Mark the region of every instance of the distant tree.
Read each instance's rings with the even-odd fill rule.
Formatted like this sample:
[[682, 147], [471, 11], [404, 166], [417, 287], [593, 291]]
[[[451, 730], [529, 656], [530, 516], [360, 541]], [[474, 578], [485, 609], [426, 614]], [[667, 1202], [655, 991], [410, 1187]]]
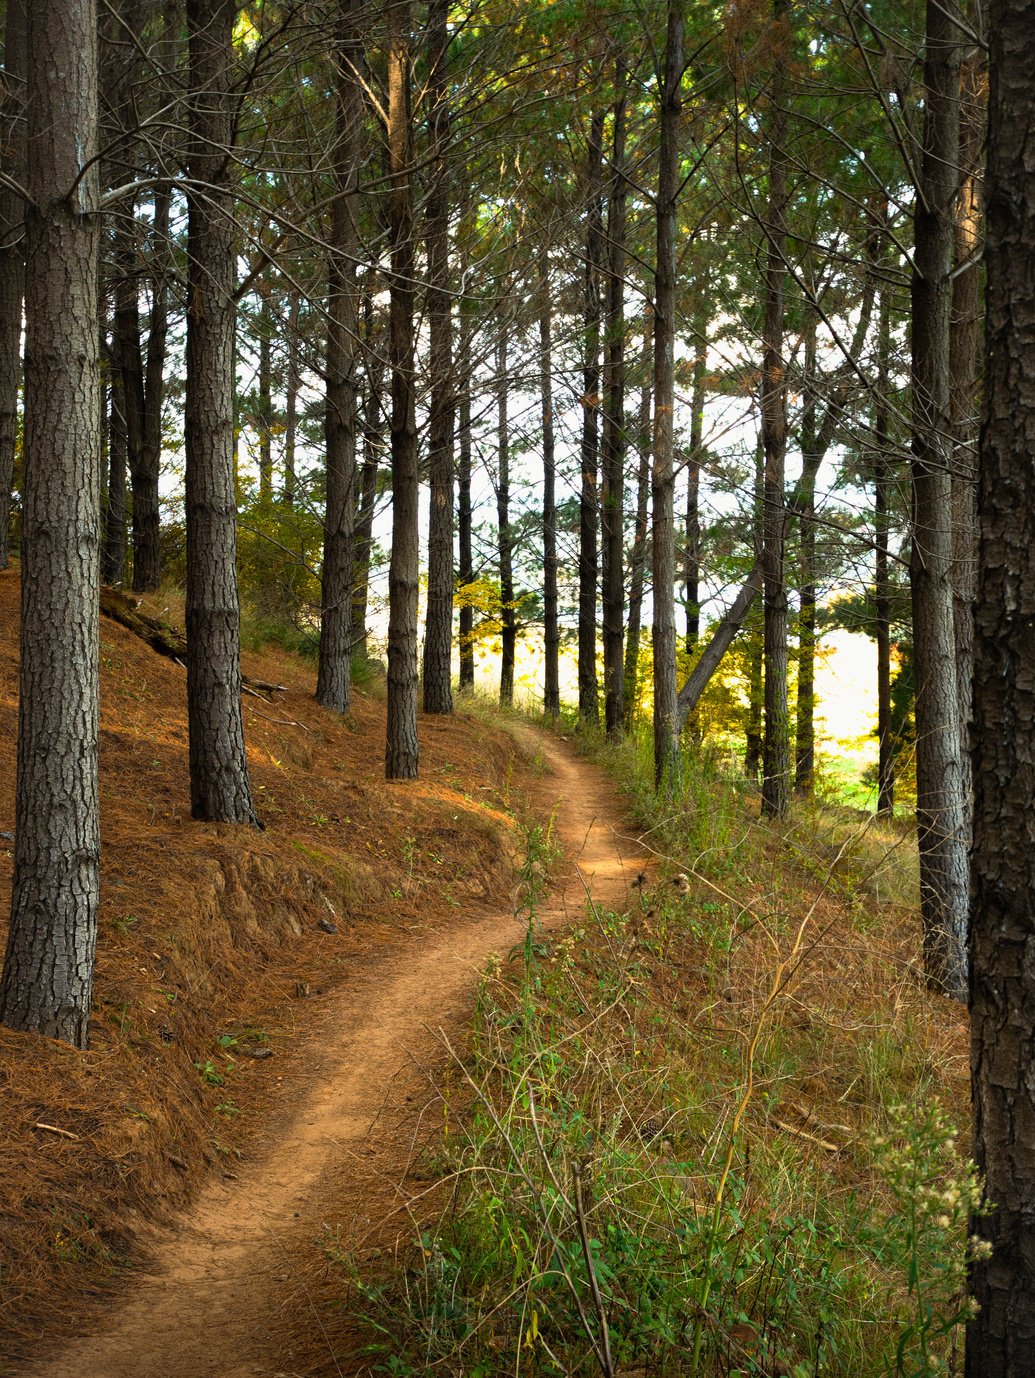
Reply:
[[[21, 339], [24, 266], [24, 245], [22, 239], [24, 212], [22, 197], [16, 186], [5, 183], [0, 184], [0, 569], [7, 568], [9, 560], [10, 515], [17, 434], [17, 402], [22, 373]], [[26, 0], [8, 0], [5, 27], [3, 90], [0, 112], [4, 131], [4, 168], [16, 184], [23, 176], [24, 117], [23, 112], [26, 51]]]
[[1035, 1364], [1035, 1167], [1031, 1130], [1035, 1119], [1035, 972], [1032, 912], [1035, 876], [1032, 818], [1035, 813], [1035, 712], [1033, 708], [1035, 581], [1035, 296], [1031, 268], [1035, 252], [1035, 174], [1030, 155], [1030, 132], [1035, 112], [1035, 76], [1031, 61], [1031, 8], [1027, 0], [994, 0], [989, 9], [990, 61], [990, 141], [987, 177], [987, 308], [984, 417], [979, 454], [979, 572], [974, 643], [973, 767], [975, 792], [970, 911], [970, 994], [975, 1150], [991, 1212], [975, 1222], [975, 1230], [991, 1243], [991, 1258], [980, 1256], [972, 1266], [972, 1287], [979, 1309], [967, 1329], [966, 1378], [1029, 1378]]
[[10, 929], [0, 989], [0, 1021], [85, 1047], [87, 1042], [99, 900], [98, 718], [99, 664], [99, 391], [97, 305], [98, 198], [97, 145], [97, 26], [94, 0], [53, 0], [28, 9], [26, 188], [26, 343], [21, 652], [15, 855]]

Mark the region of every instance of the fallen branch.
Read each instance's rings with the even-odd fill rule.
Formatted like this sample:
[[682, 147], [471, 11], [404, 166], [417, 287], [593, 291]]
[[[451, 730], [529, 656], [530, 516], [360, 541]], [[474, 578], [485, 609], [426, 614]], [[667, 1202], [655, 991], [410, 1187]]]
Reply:
[[32, 1127], [37, 1130], [53, 1134], [74, 1141], [80, 1141], [81, 1136], [65, 1129], [42, 1122], [34, 1122]]

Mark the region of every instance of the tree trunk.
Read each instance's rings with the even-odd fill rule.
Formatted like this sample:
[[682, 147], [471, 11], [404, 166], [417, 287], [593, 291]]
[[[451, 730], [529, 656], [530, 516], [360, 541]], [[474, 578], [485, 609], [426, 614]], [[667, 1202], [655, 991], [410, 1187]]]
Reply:
[[639, 691], [638, 682], [642, 604], [647, 552], [648, 510], [651, 475], [651, 385], [652, 333], [648, 322], [645, 318], [641, 362], [642, 377], [637, 432], [638, 455], [637, 500], [630, 568], [629, 604], [624, 667], [625, 682], [624, 693], [625, 731], [631, 730], [635, 716]]
[[[17, 432], [17, 404], [22, 372], [21, 335], [24, 280], [23, 203], [19, 194], [7, 185], [0, 185], [0, 569], [7, 568], [9, 561], [10, 517]], [[6, 171], [17, 181], [24, 180], [23, 129], [24, 82], [26, 58], [26, 0], [8, 0], [5, 33], [3, 98], [0, 107], [5, 146], [3, 162]]]
[[363, 100], [359, 74], [362, 52], [355, 0], [340, 0], [336, 90], [336, 142], [333, 173], [335, 197], [332, 204], [328, 266], [328, 309], [325, 422], [326, 497], [321, 585], [321, 622], [316, 701], [333, 712], [344, 713], [350, 706], [354, 570], [357, 397], [357, 337], [359, 320], [356, 266], [359, 239], [356, 221], [359, 145]]
[[[470, 354], [471, 321], [467, 304], [462, 301], [460, 309], [460, 334], [458, 367], [460, 382], [458, 426], [458, 562], [457, 580], [462, 589], [474, 580], [471, 490], [472, 476], [472, 415], [471, 400], [472, 372]], [[460, 606], [459, 625], [460, 691], [473, 691], [475, 678], [474, 641], [474, 609], [466, 597]]]
[[917, 817], [925, 971], [931, 986], [962, 1000], [966, 991], [967, 860], [953, 610], [952, 460], [949, 386], [951, 282], [959, 142], [959, 69], [961, 34], [952, 17], [958, 12], [955, 0], [928, 0], [924, 73], [925, 105], [923, 159], [916, 199], [912, 288], [913, 500], [913, 544], [911, 568], [916, 694]]
[[556, 472], [553, 400], [552, 309], [550, 290], [548, 253], [544, 248], [539, 255], [540, 294], [539, 305], [540, 366], [543, 459], [544, 629], [545, 660], [544, 669], [544, 711], [547, 718], [556, 722], [560, 715], [559, 669], [558, 570], [556, 515]]
[[451, 657], [453, 624], [454, 554], [454, 460], [455, 382], [453, 369], [449, 252], [449, 161], [450, 117], [448, 71], [448, 0], [429, 0], [429, 67], [428, 87], [431, 181], [428, 194], [426, 231], [428, 284], [429, 371], [431, 376], [428, 457], [430, 492], [428, 586], [423, 665], [423, 704], [425, 713], [452, 713]]
[[511, 529], [509, 505], [510, 485], [510, 446], [508, 405], [509, 383], [506, 333], [501, 333], [497, 347], [497, 368], [498, 474], [497, 497], [499, 566], [501, 599], [501, 635], [500, 702], [507, 707], [513, 704], [516, 649], [516, 620], [513, 572], [513, 534]]
[[584, 338], [580, 498], [579, 517], [578, 674], [579, 720], [596, 726], [599, 720], [598, 685], [596, 651], [598, 556], [597, 532], [598, 518], [598, 474], [601, 304], [600, 299], [600, 269], [602, 253], [602, 145], [605, 114], [601, 111], [592, 116], [587, 149], [587, 207], [586, 256], [584, 268]]
[[[743, 624], [762, 587], [762, 566], [756, 563], [729, 610], [698, 657], [697, 663], [678, 695], [678, 723], [680, 728], [696, 707], [701, 696]], [[761, 675], [761, 658], [757, 663]], [[754, 778], [757, 778], [757, 756]]]
[[682, 108], [681, 85], [684, 66], [684, 5], [677, 0], [669, 0], [660, 119], [659, 174], [656, 207], [656, 267], [654, 305], [654, 411], [652, 488], [653, 662], [654, 681], [653, 710], [655, 788], [675, 793], [679, 785], [679, 736], [676, 671], [674, 510], [674, 442], [676, 271], [676, 218], [679, 177], [679, 128]]
[[783, 357], [787, 188], [787, 158], [784, 146], [787, 126], [785, 61], [789, 57], [788, 0], [772, 0], [772, 45], [774, 61], [769, 126], [769, 203], [765, 230], [767, 245], [763, 355], [762, 429], [765, 454], [762, 527], [764, 703], [765, 709], [762, 772], [762, 816], [782, 820], [789, 808], [788, 609], [785, 562], [786, 509], [785, 504], [785, 467], [787, 412], [787, 383]]
[[890, 615], [891, 591], [889, 572], [889, 509], [892, 486], [890, 421], [890, 364], [891, 358], [890, 287], [881, 288], [878, 330], [878, 372], [875, 423], [875, 606], [877, 654], [878, 813], [891, 816], [894, 811], [896, 745], [892, 728]]
[[1032, 1149], [1035, 1114], [1032, 1032], [1035, 1027], [1035, 964], [1032, 960], [1032, 896], [1035, 891], [1035, 855], [1030, 832], [1035, 803], [1035, 717], [1032, 700], [1033, 628], [1035, 620], [1035, 288], [1031, 267], [1035, 250], [1035, 176], [1030, 153], [1033, 86], [1030, 6], [1021, 0], [995, 0], [990, 9], [990, 151], [987, 175], [987, 303], [985, 405], [980, 449], [978, 589], [975, 624], [973, 761], [975, 792], [970, 919], [970, 999], [976, 1160], [992, 1210], [971, 1227], [991, 1243], [991, 1258], [978, 1257], [972, 1265], [971, 1287], [979, 1309], [967, 1328], [966, 1378], [1030, 1378], [1035, 1350], [1035, 1159]]
[[604, 421], [603, 425], [601, 511], [602, 588], [605, 731], [611, 741], [620, 736], [624, 722], [624, 470], [626, 446], [625, 415], [625, 276], [626, 194], [625, 165], [626, 121], [626, 72], [620, 61], [616, 77], [617, 95], [613, 112], [612, 171], [608, 199], [607, 238], [608, 242]]
[[99, 389], [97, 303], [98, 200], [97, 149], [97, 21], [93, 0], [54, 0], [46, 6], [31, 5], [28, 16], [26, 186], [30, 198], [25, 215], [26, 278], [25, 301], [26, 344], [20, 704], [11, 922], [0, 989], [0, 1020], [12, 1028], [40, 1033], [84, 1048], [87, 1042], [99, 899], [98, 715], [99, 573]]
[[259, 494], [261, 502], [269, 502], [272, 497], [272, 443], [273, 413], [271, 369], [271, 338], [273, 323], [268, 297], [264, 289], [261, 299], [261, 306], [258, 320], [259, 340], [258, 392], [257, 418], [259, 437]]
[[[692, 394], [690, 453], [687, 465], [687, 501], [685, 523], [684, 579], [686, 624], [686, 654], [692, 656], [696, 649], [700, 630], [700, 548], [701, 542], [699, 500], [703, 444], [708, 315], [704, 309], [703, 301], [699, 301], [694, 325], [695, 337]], [[704, 295], [702, 284], [695, 279], [695, 293]]]
[[[752, 628], [748, 654], [748, 708], [745, 732], [745, 776], [754, 783], [758, 783], [762, 761], [762, 738], [764, 679], [762, 628], [756, 624]], [[753, 496], [753, 542], [755, 565], [761, 570], [765, 459], [762, 433], [760, 429], [756, 442]]]
[[103, 583], [107, 585], [120, 585], [125, 581], [128, 548], [127, 505], [127, 438], [121, 372], [111, 368], [107, 390], [108, 416], [107, 434], [108, 450], [108, 466], [107, 489], [102, 522], [103, 538], [101, 565]]
[[360, 496], [356, 522], [350, 645], [364, 657], [368, 654], [367, 610], [369, 597], [373, 521], [382, 448], [381, 415], [381, 398], [384, 371], [380, 347], [375, 341], [373, 305], [370, 290], [365, 290], [363, 298], [363, 339], [365, 347], [365, 381], [363, 431], [363, 462], [360, 480]]
[[296, 463], [297, 431], [297, 408], [300, 385], [299, 353], [299, 323], [301, 302], [298, 292], [291, 288], [287, 327], [287, 361], [285, 387], [285, 419], [283, 501], [286, 507], [291, 508], [295, 505], [297, 484]]
[[796, 488], [795, 510], [799, 525], [799, 617], [795, 760], [795, 787], [803, 795], [812, 795], [815, 761], [815, 663], [817, 599], [815, 501], [817, 476], [826, 448], [818, 435], [817, 404], [816, 318], [810, 315], [806, 343], [805, 372], [800, 430], [802, 473]]
[[204, 189], [188, 188], [188, 292], [185, 407], [187, 575], [186, 608], [189, 751], [192, 815], [198, 819], [236, 823], [257, 822], [252, 804], [245, 751], [240, 676], [240, 619], [236, 567], [233, 431], [235, 242], [229, 176], [233, 113], [229, 92], [236, 4], [231, 0], [188, 0], [190, 178]]
[[391, 415], [392, 543], [389, 574], [388, 711], [385, 776], [390, 779], [416, 779], [419, 763], [417, 728], [417, 612], [419, 559], [418, 504], [419, 481], [415, 411], [414, 342], [414, 299], [415, 255], [412, 218], [410, 132], [410, 0], [391, 0], [387, 10], [389, 26], [388, 79], [388, 138], [390, 163], [389, 230], [391, 262], [389, 344], [392, 403]]
[[166, 182], [157, 189], [154, 197], [151, 290], [152, 301], [144, 386], [141, 442], [136, 470], [132, 473], [133, 589], [137, 592], [155, 591], [161, 580], [160, 500], [159, 486], [162, 448], [162, 416], [164, 396], [164, 378], [168, 333], [168, 298], [172, 271], [171, 211], [172, 189]]

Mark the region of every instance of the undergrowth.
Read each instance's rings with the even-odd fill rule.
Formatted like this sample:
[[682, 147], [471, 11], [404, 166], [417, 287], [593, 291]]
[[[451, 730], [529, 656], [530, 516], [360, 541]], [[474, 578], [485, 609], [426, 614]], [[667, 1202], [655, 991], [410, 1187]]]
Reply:
[[725, 778], [720, 758], [686, 757], [681, 799], [660, 804], [650, 788], [649, 746], [632, 740], [606, 754], [630, 793], [652, 857], [624, 915], [587, 905], [583, 924], [551, 942], [537, 930], [543, 838], [530, 833], [525, 870], [526, 941], [483, 976], [471, 1049], [455, 1062], [438, 1165], [451, 1192], [448, 1210], [419, 1233], [409, 1265], [380, 1276], [354, 1275], [375, 1373], [600, 1375], [625, 1378], [665, 1375], [914, 1375], [956, 1371], [959, 1329], [966, 1316], [967, 1221], [979, 1198], [973, 1166], [961, 1155], [953, 1122], [965, 1112], [966, 1040], [957, 1010], [926, 991], [917, 976], [915, 919], [909, 907], [916, 866], [900, 830], [881, 830], [844, 811], [804, 810], [781, 835], [757, 822], [749, 791]]

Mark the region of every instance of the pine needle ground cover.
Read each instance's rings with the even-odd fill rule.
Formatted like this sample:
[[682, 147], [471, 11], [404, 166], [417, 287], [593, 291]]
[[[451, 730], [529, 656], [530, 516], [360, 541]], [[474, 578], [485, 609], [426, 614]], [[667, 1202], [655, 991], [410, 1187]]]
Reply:
[[967, 1222], [977, 1188], [966, 1154], [968, 1049], [964, 1012], [924, 987], [915, 901], [915, 846], [902, 830], [849, 810], [803, 805], [783, 830], [760, 825], [754, 795], [710, 759], [685, 758], [681, 799], [660, 803], [651, 795], [649, 761], [632, 741], [602, 753], [626, 786], [654, 860], [623, 915], [587, 907], [581, 926], [552, 942], [536, 931], [542, 834], [529, 832], [524, 909], [528, 941], [485, 974], [471, 1047], [458, 1053], [445, 1099], [446, 1129], [432, 1164], [447, 1204], [438, 1220], [422, 1227], [402, 1268], [354, 1267], [345, 1307], [366, 1318], [366, 1372], [398, 1374], [677, 1375], [908, 1375], [955, 1371], [966, 1315]]
[[[280, 694], [244, 697], [251, 778], [264, 831], [194, 823], [189, 818], [185, 670], [107, 617], [102, 622], [102, 905], [90, 1048], [85, 1054], [44, 1038], [0, 1030], [0, 1356], [7, 1362], [90, 1323], [90, 1303], [128, 1281], [127, 1267], [147, 1256], [153, 1225], [190, 1200], [212, 1173], [243, 1173], [287, 1107], [285, 1089], [313, 1059], [313, 1030], [356, 972], [382, 960], [400, 961], [424, 933], [509, 906], [514, 880], [511, 854], [520, 842], [500, 794], [524, 769], [507, 734], [464, 719], [422, 721], [422, 779], [401, 789], [383, 781], [384, 706], [377, 692], [356, 692], [353, 710], [344, 720], [320, 710], [313, 699], [314, 672], [305, 660], [268, 646], [244, 653], [244, 672], [254, 680], [284, 686]], [[17, 708], [18, 578], [12, 569], [0, 573], [0, 925], [9, 913]], [[176, 624], [179, 601], [174, 593], [145, 602], [150, 614]]]

